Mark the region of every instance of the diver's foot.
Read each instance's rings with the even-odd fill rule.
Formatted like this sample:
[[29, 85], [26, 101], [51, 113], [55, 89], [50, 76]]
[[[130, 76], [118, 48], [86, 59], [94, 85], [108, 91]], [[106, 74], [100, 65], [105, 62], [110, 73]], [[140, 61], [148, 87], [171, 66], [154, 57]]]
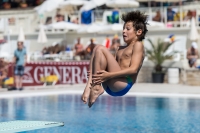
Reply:
[[86, 87], [82, 95], [81, 100], [86, 104], [88, 100], [90, 94], [91, 88], [90, 90], [90, 86], [86, 86]]
[[104, 93], [104, 90], [102, 86], [100, 85], [96, 85], [92, 87], [90, 93], [88, 106], [91, 107], [92, 107], [92, 106], [95, 102], [98, 97]]

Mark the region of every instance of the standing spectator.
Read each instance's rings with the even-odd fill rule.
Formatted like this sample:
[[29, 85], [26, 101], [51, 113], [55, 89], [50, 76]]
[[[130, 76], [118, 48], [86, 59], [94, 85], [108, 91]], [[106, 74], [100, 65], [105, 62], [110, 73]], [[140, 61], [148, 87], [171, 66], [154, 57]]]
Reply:
[[94, 47], [95, 49], [96, 44], [94, 44], [94, 39], [92, 39], [91, 38], [90, 43], [87, 47], [85, 51], [86, 55], [86, 59], [90, 59], [93, 52]]
[[197, 48], [198, 48], [196, 42], [192, 42], [191, 48], [189, 48], [187, 52], [187, 56], [188, 62], [190, 67], [196, 67], [197, 66], [196, 62], [199, 57], [199, 54]]
[[22, 86], [22, 82], [24, 73], [24, 68], [26, 64], [27, 56], [26, 50], [23, 45], [23, 42], [18, 42], [17, 44], [17, 48], [14, 53], [14, 60], [15, 66], [14, 70], [15, 78], [15, 86], [17, 90], [23, 90]]
[[75, 56], [80, 55], [78, 56], [82, 55], [83, 51], [84, 51], [83, 47], [83, 43], [82, 45], [79, 37], [77, 40], [77, 42], [74, 47], [75, 51]]

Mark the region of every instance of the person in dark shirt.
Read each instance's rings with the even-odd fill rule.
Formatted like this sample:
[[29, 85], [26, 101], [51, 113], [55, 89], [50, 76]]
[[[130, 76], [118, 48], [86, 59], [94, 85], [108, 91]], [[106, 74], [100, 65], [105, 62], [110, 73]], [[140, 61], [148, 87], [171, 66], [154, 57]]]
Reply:
[[174, 21], [174, 17], [175, 13], [171, 8], [168, 8], [167, 11], [167, 20], [168, 22], [173, 21]]

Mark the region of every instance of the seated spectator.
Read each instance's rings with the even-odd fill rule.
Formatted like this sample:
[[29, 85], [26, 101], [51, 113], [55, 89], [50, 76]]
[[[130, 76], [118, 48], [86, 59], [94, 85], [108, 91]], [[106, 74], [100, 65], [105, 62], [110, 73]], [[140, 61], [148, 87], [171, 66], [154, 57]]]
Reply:
[[20, 7], [23, 8], [27, 8], [28, 6], [27, 2], [25, 1], [21, 1], [20, 3]]
[[47, 49], [46, 54], [53, 54], [53, 49], [54, 47], [53, 46], [49, 46]]
[[161, 22], [161, 14], [159, 10], [158, 12], [157, 10], [156, 15], [153, 19], [153, 21]]
[[192, 42], [191, 48], [188, 49], [187, 53], [187, 57], [189, 65], [192, 69], [192, 67], [197, 67], [197, 66], [196, 62], [199, 57], [198, 48], [197, 50], [198, 46], [197, 48], [197, 43], [196, 42]]
[[85, 51], [85, 53], [86, 59], [90, 59], [93, 52], [94, 47], [95, 49], [96, 44], [94, 44], [94, 39], [92, 39], [91, 38], [90, 43], [87, 47]]
[[77, 17], [76, 19], [72, 20], [72, 23], [79, 24], [79, 18]]
[[184, 20], [185, 14], [183, 13], [177, 12], [174, 16], [174, 21], [180, 21], [181, 20], [181, 16], [183, 21]]
[[174, 21], [173, 19], [174, 19], [175, 12], [171, 9], [173, 8], [168, 8], [167, 11], [167, 22]]
[[0, 58], [0, 88], [2, 88], [3, 84], [3, 82], [7, 79], [8, 71], [8, 67], [7, 69], [8, 64], [9, 63], [5, 62], [3, 58]]
[[189, 9], [187, 13], [188, 14], [184, 17], [184, 21], [187, 21], [192, 19], [192, 13]]
[[3, 4], [3, 8], [6, 9], [10, 9], [11, 8], [11, 4], [8, 2], [4, 2]]
[[44, 47], [42, 51], [43, 56], [44, 55], [48, 53], [47, 52], [48, 48], [46, 47]]
[[47, 25], [52, 23], [52, 18], [51, 17], [47, 17], [46, 20], [45, 24]]
[[56, 22], [61, 22], [65, 20], [64, 15], [58, 14], [56, 16]]
[[59, 44], [56, 44], [53, 48], [53, 54], [59, 54], [61, 51]]
[[71, 51], [72, 50], [70, 46], [68, 44], [65, 48], [65, 51]]

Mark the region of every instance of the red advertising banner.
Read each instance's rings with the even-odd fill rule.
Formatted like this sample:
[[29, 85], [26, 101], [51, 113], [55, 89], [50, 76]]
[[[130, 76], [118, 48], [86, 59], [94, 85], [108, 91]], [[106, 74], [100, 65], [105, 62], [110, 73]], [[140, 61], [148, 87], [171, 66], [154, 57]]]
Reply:
[[[27, 64], [25, 68], [23, 79], [23, 86], [30, 86], [43, 85], [43, 84], [40, 79], [43, 77], [45, 77], [51, 75], [57, 75], [57, 76], [59, 80], [56, 84], [73, 84], [86, 83], [87, 81], [87, 72], [89, 68], [89, 61], [73, 61], [71, 62], [32, 62]], [[9, 68], [9, 77], [13, 77], [14, 75], [14, 69], [13, 65], [10, 65]]]

